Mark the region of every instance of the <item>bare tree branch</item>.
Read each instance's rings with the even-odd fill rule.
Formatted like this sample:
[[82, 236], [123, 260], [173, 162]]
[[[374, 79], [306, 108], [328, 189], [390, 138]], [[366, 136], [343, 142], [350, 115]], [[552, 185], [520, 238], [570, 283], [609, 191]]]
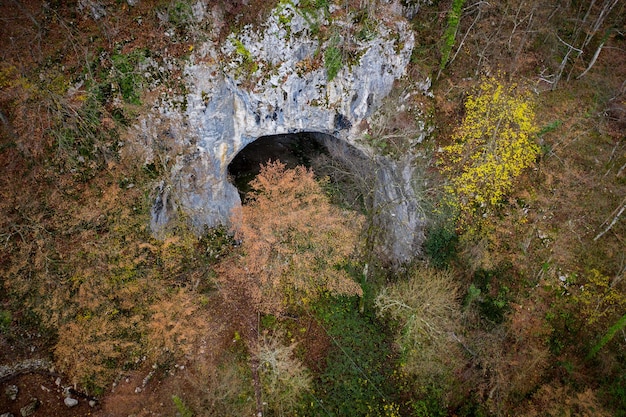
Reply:
[[[617, 212], [610, 224], [606, 227], [606, 229], [597, 235], [593, 240], [596, 241], [606, 233], [615, 225], [619, 218], [623, 213], [626, 209], [626, 198], [621, 202], [620, 206], [612, 213], [613, 216], [613, 213]], [[603, 223], [604, 226], [608, 220]]]

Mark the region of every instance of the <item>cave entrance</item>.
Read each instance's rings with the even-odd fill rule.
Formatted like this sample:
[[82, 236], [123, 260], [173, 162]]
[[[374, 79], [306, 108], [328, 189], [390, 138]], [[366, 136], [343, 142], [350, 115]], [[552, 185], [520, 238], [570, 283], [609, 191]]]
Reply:
[[245, 201], [245, 195], [250, 189], [249, 183], [259, 174], [261, 165], [265, 164], [269, 161], [281, 161], [288, 169], [292, 169], [299, 165], [315, 169], [315, 162], [320, 157], [329, 155], [329, 143], [338, 142], [338, 139], [330, 135], [312, 132], [300, 132], [302, 133], [285, 134], [262, 136], [242, 149], [228, 166], [229, 177], [239, 191], [242, 201]]
[[327, 190], [332, 202], [345, 208], [361, 211], [371, 204], [372, 188], [375, 183], [373, 161], [362, 152], [350, 144], [331, 135], [317, 132], [302, 132], [298, 133], [263, 136], [249, 144], [238, 153], [228, 167], [229, 178], [238, 190], [243, 203], [247, 194], [251, 189], [249, 183], [259, 174], [261, 166], [269, 161], [279, 160], [291, 169], [299, 165], [312, 169], [317, 177], [325, 177], [329, 179]]

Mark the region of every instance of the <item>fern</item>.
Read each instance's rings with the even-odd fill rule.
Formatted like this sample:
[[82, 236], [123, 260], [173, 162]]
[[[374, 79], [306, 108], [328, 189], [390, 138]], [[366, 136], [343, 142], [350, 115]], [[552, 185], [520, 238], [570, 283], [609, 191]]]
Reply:
[[193, 417], [193, 413], [192, 411], [185, 403], [181, 398], [176, 395], [172, 395], [172, 400], [178, 412], [178, 414], [182, 417]]
[[616, 333], [626, 327], [626, 313], [612, 326], [608, 330], [596, 345], [592, 348], [587, 357], [589, 359], [593, 358], [601, 348], [605, 346], [609, 342], [610, 342]]

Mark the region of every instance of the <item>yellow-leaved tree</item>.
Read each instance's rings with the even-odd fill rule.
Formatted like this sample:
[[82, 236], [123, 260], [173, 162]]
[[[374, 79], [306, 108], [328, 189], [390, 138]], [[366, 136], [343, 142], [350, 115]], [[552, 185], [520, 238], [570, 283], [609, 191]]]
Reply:
[[278, 161], [263, 166], [259, 175], [251, 183], [253, 191], [247, 202], [233, 218], [237, 231], [237, 238], [242, 240], [242, 256], [221, 265], [220, 272], [225, 297], [233, 297], [262, 313], [279, 314], [290, 305], [306, 304], [322, 294], [327, 293], [338, 295], [362, 295], [361, 288], [342, 267], [349, 259], [357, 242], [361, 220], [356, 214], [344, 211], [331, 203], [311, 171], [301, 166], [291, 169], [285, 169], [285, 165]]
[[515, 178], [519, 176], [523, 170], [533, 164], [540, 150], [534, 140], [537, 130], [532, 99], [529, 92], [518, 91], [517, 85], [506, 85], [498, 79], [491, 77], [482, 80], [476, 92], [468, 97], [465, 104], [466, 113], [462, 122], [453, 135], [453, 143], [440, 151], [439, 161], [442, 171], [449, 181], [445, 188], [447, 203], [459, 216], [459, 228], [464, 229], [481, 217], [485, 217], [500, 205], [506, 195], [513, 188]]

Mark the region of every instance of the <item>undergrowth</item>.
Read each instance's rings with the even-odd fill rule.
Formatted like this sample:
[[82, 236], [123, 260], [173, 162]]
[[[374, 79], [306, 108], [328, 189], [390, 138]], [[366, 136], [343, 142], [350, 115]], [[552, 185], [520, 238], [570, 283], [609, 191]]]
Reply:
[[320, 415], [341, 416], [345, 415], [364, 416], [376, 415], [385, 416], [397, 416], [399, 412], [398, 393], [394, 385], [394, 367], [389, 364], [394, 355], [389, 338], [385, 329], [371, 312], [360, 313], [357, 299], [346, 297], [321, 299], [314, 307], [313, 311], [333, 342], [327, 357], [324, 371], [314, 380], [314, 388], [308, 399], [308, 405], [303, 411], [303, 415]]

